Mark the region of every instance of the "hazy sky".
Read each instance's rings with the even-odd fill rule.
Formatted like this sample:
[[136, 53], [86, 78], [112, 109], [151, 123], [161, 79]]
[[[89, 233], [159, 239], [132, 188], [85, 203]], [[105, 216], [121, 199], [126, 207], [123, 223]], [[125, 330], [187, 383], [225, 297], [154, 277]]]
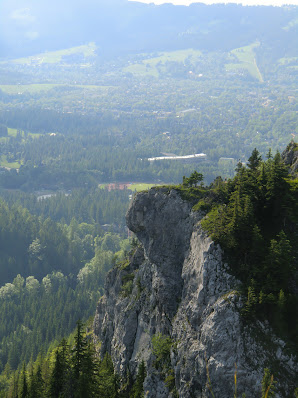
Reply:
[[[285, 4], [298, 5], [298, 0], [238, 0], [240, 1], [234, 0], [198, 0], [197, 2], [206, 3], [206, 4], [221, 3], [240, 3], [244, 5], [271, 5], [280, 6]], [[153, 3], [157, 4], [168, 3], [183, 5], [188, 5], [195, 2], [194, 0], [153, 0], [136, 0], [145, 3]]]

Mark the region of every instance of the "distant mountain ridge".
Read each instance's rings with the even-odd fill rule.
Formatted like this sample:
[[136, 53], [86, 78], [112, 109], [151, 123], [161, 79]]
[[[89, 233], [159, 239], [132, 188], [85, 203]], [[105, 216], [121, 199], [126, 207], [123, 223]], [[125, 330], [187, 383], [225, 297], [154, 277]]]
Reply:
[[86, 44], [91, 41], [97, 43], [99, 56], [141, 52], [148, 52], [190, 48], [211, 51], [230, 51], [258, 40], [278, 58], [289, 56], [293, 57], [296, 53], [298, 32], [298, 6], [279, 7], [257, 6], [246, 7], [234, 4], [220, 4], [208, 5], [197, 3], [187, 6], [177, 6], [170, 4], [157, 5], [132, 2], [125, 0], [114, 0], [109, 2], [92, 0], [72, 2], [68, 0], [61, 2], [55, 0], [47, 4], [33, 0], [9, 2], [5, 0], [0, 6], [0, 58], [14, 58]]

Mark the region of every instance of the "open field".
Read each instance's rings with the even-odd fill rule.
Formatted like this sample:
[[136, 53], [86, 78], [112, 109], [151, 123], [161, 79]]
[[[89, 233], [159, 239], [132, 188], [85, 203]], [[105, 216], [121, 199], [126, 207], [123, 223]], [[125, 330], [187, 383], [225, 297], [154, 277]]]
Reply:
[[237, 59], [238, 63], [230, 63], [225, 65], [227, 71], [233, 70], [246, 69], [250, 75], [258, 80], [262, 83], [264, 82], [262, 75], [257, 65], [255, 57], [254, 49], [258, 47], [260, 44], [259, 42], [255, 42], [250, 45], [235, 49], [230, 52], [231, 55]]
[[169, 52], [158, 53], [158, 56], [146, 59], [141, 62], [143, 63], [134, 64], [124, 68], [123, 71], [131, 73], [135, 75], [151, 75], [157, 77], [159, 76], [159, 72], [158, 68], [165, 69], [166, 62], [182, 62], [184, 63], [188, 58], [191, 63], [203, 55], [199, 50], [188, 49], [186, 50], [181, 50]]
[[0, 85], [0, 90], [8, 94], [14, 95], [28, 93], [32, 94], [44, 92], [47, 92], [58, 87], [67, 89], [70, 88], [78, 88], [90, 90], [95, 91], [106, 91], [112, 87], [110, 86], [106, 86], [84, 85], [76, 85], [54, 84], [36, 84], [22, 85], [16, 84], [18, 85]]
[[104, 189], [106, 189], [110, 191], [116, 189], [122, 190], [127, 189], [132, 190], [130, 191], [138, 192], [146, 190], [151, 188], [151, 187], [160, 185], [162, 184], [146, 183], [107, 183], [105, 184], [101, 184], [100, 183], [99, 188]]
[[157, 186], [162, 184], [146, 183], [134, 183], [136, 184], [131, 184], [129, 188], [130, 190], [138, 192], [146, 190], [151, 188], [152, 187]]
[[[14, 138], [17, 134], [18, 129], [17, 131], [17, 129], [9, 128], [8, 129], [8, 136], [14, 136]], [[31, 136], [33, 138], [37, 138], [42, 134], [36, 133], [30, 133], [29, 131], [28, 136]], [[25, 134], [24, 131], [20, 131], [23, 138], [24, 136], [25, 138]]]
[[[4, 137], [0, 137], [0, 142], [5, 142], [10, 137], [16, 137], [18, 131], [17, 129], [9, 128], [8, 129], [8, 136]], [[33, 138], [37, 138], [42, 134], [36, 133], [30, 133], [30, 131], [27, 135]], [[25, 131], [20, 131], [20, 132], [22, 136], [24, 140], [26, 136], [24, 132]]]
[[94, 54], [96, 47], [95, 43], [89, 43], [89, 44], [62, 50], [52, 52], [48, 52], [42, 53], [37, 55], [24, 58], [15, 59], [13, 62], [19, 64], [30, 64], [35, 63], [33, 64], [52, 63], [59, 63], [64, 55], [65, 56], [79, 54], [83, 54], [85, 58], [94, 56]]
[[21, 163], [14, 161], [16, 162], [11, 162], [7, 161], [7, 159], [6, 155], [2, 155], [1, 157], [0, 155], [0, 167], [4, 167], [12, 169], [18, 169], [20, 167]]
[[12, 95], [25, 93], [25, 92], [33, 94], [35, 93], [39, 93], [43, 91], [48, 91], [55, 87], [59, 86], [63, 86], [62, 85], [54, 84], [32, 84], [28, 85], [0, 85], [0, 90], [8, 94], [12, 94]]

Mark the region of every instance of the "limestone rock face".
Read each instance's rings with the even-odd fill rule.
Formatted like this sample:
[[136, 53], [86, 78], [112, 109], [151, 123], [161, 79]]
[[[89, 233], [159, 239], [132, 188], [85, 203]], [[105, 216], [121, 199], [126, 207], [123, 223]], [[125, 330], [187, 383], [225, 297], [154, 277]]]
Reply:
[[[128, 261], [114, 268], [107, 276], [104, 296], [99, 301], [94, 321], [94, 333], [102, 342], [102, 354], [110, 352], [116, 370], [124, 379], [129, 371], [135, 378], [140, 361], [145, 360], [147, 375], [144, 384], [145, 396], [149, 398], [178, 397], [185, 398], [210, 396], [207, 374], [208, 369], [214, 395], [218, 398], [230, 398], [234, 392], [234, 371], [237, 364], [237, 396], [241, 397], [244, 392], [247, 398], [260, 397], [263, 368], [275, 366], [275, 376], [278, 382], [278, 398], [291, 397], [297, 370], [296, 359], [285, 353], [284, 342], [274, 337], [268, 325], [259, 322], [248, 326], [244, 324], [240, 312], [243, 304], [237, 290], [241, 284], [228, 273], [228, 266], [223, 261], [221, 248], [213, 242], [200, 227], [201, 213], [191, 211], [191, 203], [182, 200], [176, 190], [154, 189], [136, 195], [127, 213], [127, 225], [138, 237], [140, 244]], [[158, 334], [171, 336], [172, 344], [169, 369], [174, 377], [172, 384], [165, 380], [165, 374], [155, 366], [155, 357], [152, 352], [152, 337]]]

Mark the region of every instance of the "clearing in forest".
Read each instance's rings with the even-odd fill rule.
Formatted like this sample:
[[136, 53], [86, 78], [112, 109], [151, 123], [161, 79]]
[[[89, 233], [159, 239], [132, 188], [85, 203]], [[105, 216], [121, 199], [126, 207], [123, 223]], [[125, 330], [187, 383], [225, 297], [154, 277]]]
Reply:
[[6, 84], [0, 85], [0, 90], [7, 94], [14, 95], [18, 94], [20, 95], [25, 93], [34, 94], [44, 92], [48, 92], [53, 89], [58, 88], [60, 89], [60, 97], [63, 90], [66, 91], [73, 88], [77, 89], [90, 90], [93, 92], [96, 92], [105, 94], [110, 88], [114, 88], [114, 86], [106, 86], [86, 85], [82, 85], [60, 84], [44, 84], [18, 84], [12, 85]]
[[15, 59], [13, 62], [19, 64], [34, 64], [36, 65], [46, 63], [50, 63], [52, 64], [61, 62], [63, 56], [78, 55], [82, 55], [86, 58], [91, 57], [95, 55], [96, 46], [93, 42], [86, 45], [79, 46], [66, 49], [59, 50], [57, 51], [47, 52], [24, 58]]
[[124, 68], [123, 71], [127, 73], [131, 73], [137, 76], [142, 76], [149, 75], [157, 77], [159, 76], [160, 72], [166, 72], [166, 64], [170, 62], [181, 63], [185, 64], [186, 60], [190, 64], [197, 62], [195, 61], [203, 55], [199, 50], [189, 49], [185, 50], [180, 50], [168, 52], [161, 52], [157, 54], [158, 56], [153, 57], [148, 54], [148, 58], [139, 63], [135, 63]]
[[[260, 43], [257, 41], [250, 45], [235, 49], [230, 52], [231, 56], [231, 63], [225, 65], [227, 71], [246, 69], [250, 75], [258, 80], [262, 83], [264, 82], [262, 75], [257, 65], [255, 55], [255, 48], [259, 47]], [[238, 61], [237, 63], [234, 61]]]
[[129, 189], [129, 190], [138, 192], [146, 190], [151, 188], [152, 187], [161, 185], [162, 184], [148, 183], [124, 183], [118, 182], [120, 183], [111, 183], [101, 184], [100, 183], [99, 188], [103, 189], [107, 189], [108, 191], [115, 190], [120, 190]]

